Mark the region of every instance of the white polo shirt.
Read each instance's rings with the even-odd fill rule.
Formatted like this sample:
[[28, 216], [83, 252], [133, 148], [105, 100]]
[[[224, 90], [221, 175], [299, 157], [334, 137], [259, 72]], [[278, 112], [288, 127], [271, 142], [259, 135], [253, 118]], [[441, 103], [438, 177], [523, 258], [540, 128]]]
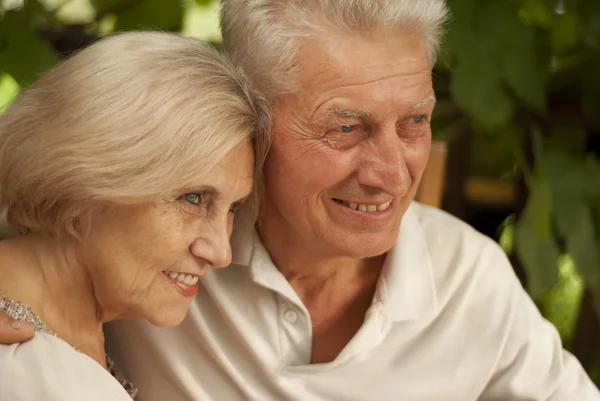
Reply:
[[311, 345], [311, 326], [308, 312], [289, 284], [273, 264], [253, 229], [237, 231], [233, 239], [235, 263], [224, 269], [212, 270], [205, 278], [185, 321], [176, 328], [158, 328], [142, 321], [115, 322], [107, 326], [108, 351], [126, 376], [138, 386], [140, 401], [243, 400], [270, 401], [293, 400], [444, 401], [531, 400], [566, 401], [600, 401], [600, 394], [572, 355], [562, 350], [559, 337], [553, 326], [542, 318], [518, 281], [503, 251], [491, 240], [444, 212], [414, 203], [404, 216], [396, 245], [387, 255], [383, 273], [372, 304], [359, 331], [337, 358], [331, 363], [310, 365]]

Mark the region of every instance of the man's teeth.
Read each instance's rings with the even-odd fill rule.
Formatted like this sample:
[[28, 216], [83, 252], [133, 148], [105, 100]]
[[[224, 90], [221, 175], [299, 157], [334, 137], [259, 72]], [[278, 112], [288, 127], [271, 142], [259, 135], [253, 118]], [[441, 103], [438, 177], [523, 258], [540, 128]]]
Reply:
[[166, 271], [165, 274], [166, 274], [171, 278], [176, 280], [184, 284], [189, 285], [194, 285], [198, 282], [199, 278], [198, 276], [189, 275], [189, 274], [180, 273], [176, 272]]
[[376, 205], [370, 205], [344, 201], [340, 201], [340, 203], [354, 210], [357, 210], [363, 212], [368, 212], [385, 211], [390, 205], [393, 201], [388, 201], [388, 202]]

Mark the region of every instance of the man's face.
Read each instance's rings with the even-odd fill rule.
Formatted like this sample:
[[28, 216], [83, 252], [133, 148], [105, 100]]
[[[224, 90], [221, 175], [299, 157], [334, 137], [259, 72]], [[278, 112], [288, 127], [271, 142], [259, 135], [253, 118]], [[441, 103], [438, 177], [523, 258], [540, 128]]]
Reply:
[[275, 105], [273, 144], [265, 164], [266, 196], [262, 217], [266, 236], [278, 236], [278, 242], [306, 247], [307, 251], [328, 257], [342, 256], [359, 258], [379, 255], [389, 250], [395, 242], [403, 214], [414, 197], [428, 158], [431, 140], [430, 119], [434, 105], [430, 66], [424, 42], [419, 35], [402, 34], [370, 40], [353, 35], [330, 35], [322, 40], [303, 40], [296, 61], [299, 71], [297, 92], [280, 98]]

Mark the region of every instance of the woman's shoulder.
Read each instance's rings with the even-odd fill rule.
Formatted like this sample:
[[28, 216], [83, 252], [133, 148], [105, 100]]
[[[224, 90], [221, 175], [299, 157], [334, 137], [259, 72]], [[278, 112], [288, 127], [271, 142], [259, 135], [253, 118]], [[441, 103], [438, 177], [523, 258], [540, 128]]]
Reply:
[[4, 345], [0, 344], [0, 401], [30, 401], [37, 400], [60, 401], [81, 400], [97, 401], [109, 399], [120, 401], [132, 401], [121, 385], [99, 364], [89, 357], [77, 351], [64, 341], [50, 334], [37, 332], [32, 340], [21, 344]]

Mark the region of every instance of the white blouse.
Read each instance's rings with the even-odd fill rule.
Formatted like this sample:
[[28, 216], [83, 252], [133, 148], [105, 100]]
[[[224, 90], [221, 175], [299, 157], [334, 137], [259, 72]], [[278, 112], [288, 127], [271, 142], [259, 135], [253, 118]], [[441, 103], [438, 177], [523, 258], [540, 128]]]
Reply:
[[121, 401], [133, 401], [119, 382], [106, 370], [92, 358], [76, 350], [63, 340], [50, 334], [37, 332], [32, 340], [21, 344], [6, 345], [0, 344], [0, 401], [104, 401], [108, 400]]

